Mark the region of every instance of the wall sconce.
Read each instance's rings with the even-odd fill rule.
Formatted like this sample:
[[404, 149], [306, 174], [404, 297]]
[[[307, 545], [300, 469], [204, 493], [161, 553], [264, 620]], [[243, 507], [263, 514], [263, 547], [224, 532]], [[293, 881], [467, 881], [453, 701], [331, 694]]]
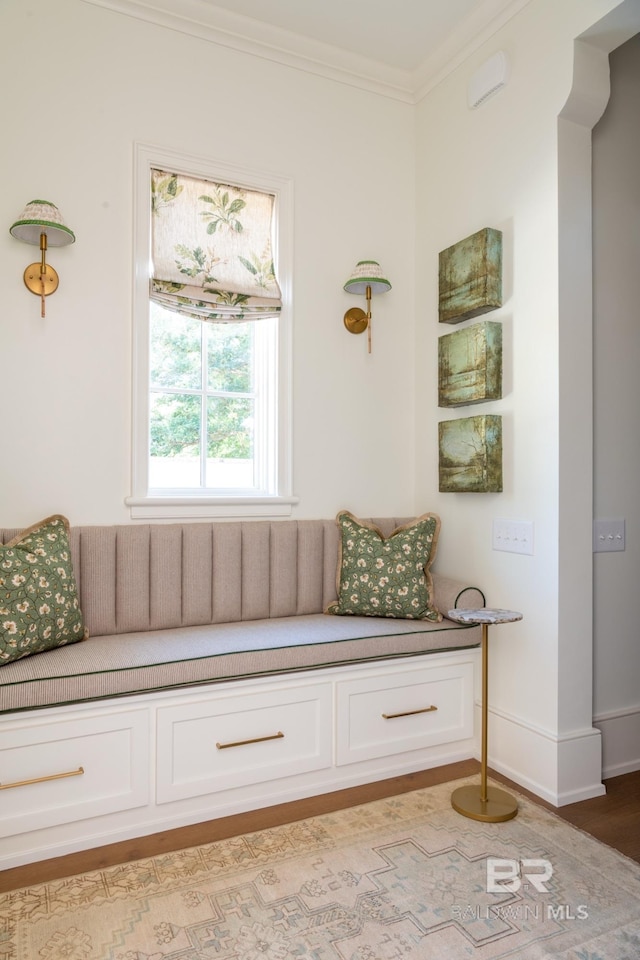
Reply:
[[371, 298], [372, 294], [384, 293], [391, 289], [391, 283], [384, 277], [379, 263], [372, 260], [364, 260], [358, 262], [351, 276], [344, 285], [344, 290], [352, 294], [365, 294], [367, 303], [366, 313], [360, 307], [353, 307], [344, 314], [344, 325], [351, 334], [359, 334], [368, 330], [368, 352], [371, 353], [371, 328], [372, 324], [371, 311]]
[[57, 207], [52, 202], [41, 200], [33, 200], [27, 206], [19, 218], [10, 228], [10, 232], [15, 238], [24, 242], [40, 246], [41, 260], [28, 266], [24, 273], [24, 282], [28, 289], [41, 298], [41, 317], [45, 317], [45, 297], [55, 292], [59, 284], [58, 274], [46, 261], [46, 252], [49, 245], [56, 247], [75, 243], [75, 235], [65, 224]]

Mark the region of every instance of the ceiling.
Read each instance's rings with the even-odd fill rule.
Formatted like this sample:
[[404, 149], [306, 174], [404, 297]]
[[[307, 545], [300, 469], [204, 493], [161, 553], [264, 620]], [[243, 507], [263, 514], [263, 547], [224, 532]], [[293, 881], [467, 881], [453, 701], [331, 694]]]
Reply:
[[317, 3], [307, 0], [210, 0], [210, 6], [223, 8], [257, 21], [261, 21], [310, 39], [404, 70], [413, 71], [440, 46], [453, 35], [463, 22], [486, 6], [485, 0], [321, 0]]
[[498, 30], [531, 0], [83, 0], [90, 3], [253, 54], [409, 102], [415, 102]]

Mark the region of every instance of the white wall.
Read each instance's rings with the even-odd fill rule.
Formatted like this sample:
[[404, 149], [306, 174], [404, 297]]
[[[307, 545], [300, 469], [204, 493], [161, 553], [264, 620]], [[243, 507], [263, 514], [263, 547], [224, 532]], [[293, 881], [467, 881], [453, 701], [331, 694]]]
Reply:
[[[417, 139], [417, 282], [421, 292], [417, 313], [417, 504], [439, 511], [443, 522], [439, 563], [446, 571], [460, 570], [486, 587], [489, 604], [521, 610], [524, 621], [490, 631], [490, 760], [494, 766], [554, 802], [567, 803], [600, 792], [600, 732], [592, 726], [591, 585], [591, 419], [590, 190], [589, 169], [590, 129], [607, 100], [591, 96], [589, 73], [596, 72], [596, 87], [606, 81], [606, 55], [597, 49], [580, 75], [581, 56], [574, 62], [574, 40], [618, 4], [533, 1], [419, 104]], [[437, 324], [438, 251], [487, 225], [504, 231], [504, 305], [485, 317], [504, 323], [504, 399], [455, 411], [437, 408], [437, 338], [455, 328]], [[438, 494], [437, 421], [481, 413], [502, 414], [504, 434], [504, 492], [500, 494]], [[511, 67], [507, 87], [475, 111], [467, 109], [466, 85], [474, 70], [500, 48], [506, 52]], [[534, 521], [534, 556], [495, 552], [491, 547], [492, 520], [502, 517]], [[640, 5], [631, 2], [632, 12], [640, 20]]]
[[[58, 510], [77, 523], [128, 522], [131, 421], [131, 246], [133, 142], [144, 141], [291, 176], [295, 183], [294, 489], [301, 499], [295, 517], [330, 516], [344, 506], [364, 516], [436, 510], [443, 519], [438, 569], [474, 579], [486, 590], [489, 603], [522, 610], [524, 621], [491, 631], [491, 763], [554, 802], [565, 803], [600, 791], [600, 735], [592, 725], [591, 578], [591, 414], [590, 203], [590, 133], [595, 107], [580, 115], [582, 89], [574, 75], [574, 40], [594, 25], [595, 71], [601, 88], [602, 56], [640, 29], [639, 0], [531, 0], [518, 15], [444, 79], [416, 108], [72, 0], [6, 0], [0, 11], [0, 72], [5, 91], [4, 189], [0, 207], [7, 228], [1, 240], [0, 276], [5, 304], [0, 342], [5, 409], [0, 482], [0, 526], [25, 525]], [[504, 232], [504, 307], [489, 316], [504, 323], [504, 398], [484, 406], [444, 412], [437, 407], [437, 337], [454, 329], [437, 324], [438, 251], [486, 225]], [[502, 414], [504, 422], [504, 494], [438, 494], [437, 421], [479, 412]], [[37, 301], [22, 285], [22, 269], [38, 253], [8, 236], [8, 225], [34, 196], [54, 200], [78, 236], [77, 244], [49, 255], [62, 280], [41, 321]], [[341, 288], [356, 259], [379, 258], [393, 283], [393, 292], [374, 300], [374, 353], [367, 357], [365, 337], [350, 337], [341, 326], [344, 310], [354, 302]], [[499, 48], [509, 55], [512, 73], [506, 88], [474, 113], [466, 107], [466, 84], [472, 71]], [[519, 556], [491, 550], [491, 523], [496, 516], [534, 521], [535, 555]], [[617, 32], [599, 21], [611, 11], [630, 20]]]
[[594, 555], [594, 706], [596, 722], [603, 732], [603, 757], [605, 774], [611, 776], [640, 768], [640, 630], [634, 610], [640, 560], [640, 504], [638, 498], [638, 477], [640, 473], [640, 444], [638, 426], [640, 406], [640, 325], [637, 318], [640, 299], [640, 183], [637, 176], [640, 153], [640, 34], [611, 54], [611, 98], [605, 113], [593, 133], [594, 240], [594, 515], [600, 519], [622, 518], [626, 519], [626, 551]]
[[[413, 385], [410, 345], [413, 339], [414, 148], [413, 107], [74, 0], [5, 0], [0, 9], [0, 76], [5, 92], [3, 154], [4, 188], [0, 202], [0, 280], [4, 302], [0, 347], [4, 409], [0, 482], [0, 526], [27, 525], [52, 512], [64, 512], [74, 524], [130, 521], [124, 498], [130, 493], [132, 221], [133, 143], [141, 141], [291, 177], [294, 182], [295, 225], [294, 330], [294, 493], [301, 498], [295, 517], [326, 517], [346, 507], [361, 515], [409, 515], [414, 502]], [[21, 273], [39, 250], [13, 240], [7, 230], [29, 200], [38, 197], [54, 201], [77, 236], [76, 245], [48, 253], [60, 276], [60, 290], [47, 300], [47, 318], [40, 320], [38, 299], [24, 289]], [[357, 301], [341, 289], [358, 259], [378, 258], [392, 281], [393, 291], [374, 300], [374, 346], [368, 357], [365, 337], [348, 335], [341, 317]]]

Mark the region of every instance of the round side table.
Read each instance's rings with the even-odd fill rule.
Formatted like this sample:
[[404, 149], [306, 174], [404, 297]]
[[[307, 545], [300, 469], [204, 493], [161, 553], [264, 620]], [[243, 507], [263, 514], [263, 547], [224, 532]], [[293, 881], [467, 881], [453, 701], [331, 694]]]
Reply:
[[467, 785], [454, 790], [451, 799], [452, 806], [458, 813], [473, 819], [486, 822], [502, 822], [514, 818], [518, 810], [517, 800], [510, 794], [496, 787], [487, 785], [487, 742], [488, 720], [488, 625], [520, 621], [524, 615], [518, 612], [502, 609], [481, 608], [477, 609], [455, 609], [448, 612], [448, 618], [458, 623], [480, 625], [482, 629], [482, 723], [481, 746], [481, 785]]

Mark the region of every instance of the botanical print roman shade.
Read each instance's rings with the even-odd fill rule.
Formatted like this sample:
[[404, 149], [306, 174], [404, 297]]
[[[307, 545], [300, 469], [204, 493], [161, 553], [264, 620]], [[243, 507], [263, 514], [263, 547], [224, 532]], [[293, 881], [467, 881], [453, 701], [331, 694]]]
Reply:
[[275, 197], [270, 194], [156, 169], [151, 169], [152, 253], [151, 299], [162, 306], [183, 315], [212, 322], [249, 320], [276, 316], [281, 308], [281, 294], [274, 270], [272, 240]]

